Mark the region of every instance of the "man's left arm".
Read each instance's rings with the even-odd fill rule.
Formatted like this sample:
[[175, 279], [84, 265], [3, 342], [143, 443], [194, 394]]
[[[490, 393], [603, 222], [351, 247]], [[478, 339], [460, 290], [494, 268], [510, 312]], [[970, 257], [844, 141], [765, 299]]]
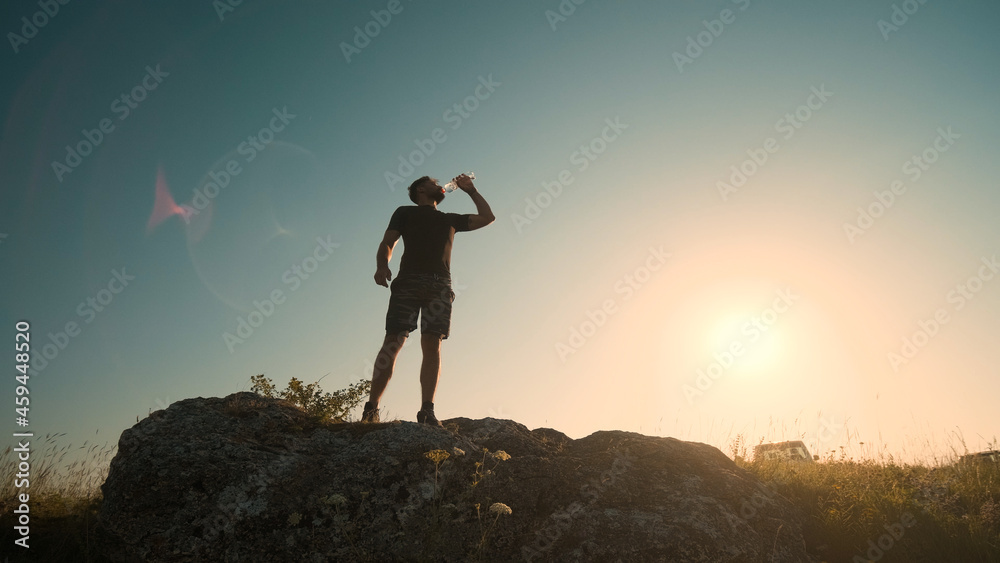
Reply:
[[457, 177], [456, 182], [461, 190], [467, 192], [475, 204], [477, 209], [477, 214], [469, 216], [469, 230], [475, 230], [484, 227], [496, 220], [489, 205], [473, 184], [470, 178], [464, 175]]
[[477, 208], [477, 214], [469, 216], [469, 230], [475, 230], [483, 227], [495, 221], [495, 217], [492, 212], [489, 205], [480, 193], [474, 188], [469, 194]]

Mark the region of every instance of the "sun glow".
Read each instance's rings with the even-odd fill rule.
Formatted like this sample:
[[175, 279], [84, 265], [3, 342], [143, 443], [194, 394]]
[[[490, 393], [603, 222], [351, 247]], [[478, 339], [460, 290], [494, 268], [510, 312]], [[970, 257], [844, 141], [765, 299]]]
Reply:
[[707, 351], [713, 362], [718, 364], [727, 372], [742, 375], [758, 375], [768, 370], [773, 370], [779, 362], [783, 345], [780, 330], [770, 325], [758, 315], [743, 313], [729, 315], [720, 320], [710, 332], [706, 344]]

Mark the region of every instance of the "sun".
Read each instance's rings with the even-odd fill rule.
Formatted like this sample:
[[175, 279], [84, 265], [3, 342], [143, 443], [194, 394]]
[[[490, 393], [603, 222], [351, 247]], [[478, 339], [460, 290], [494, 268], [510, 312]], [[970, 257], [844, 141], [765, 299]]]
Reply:
[[735, 375], [757, 375], [774, 369], [782, 354], [782, 336], [778, 328], [769, 324], [758, 315], [742, 312], [727, 315], [717, 321], [710, 331], [706, 340], [706, 347], [709, 357], [726, 372]]

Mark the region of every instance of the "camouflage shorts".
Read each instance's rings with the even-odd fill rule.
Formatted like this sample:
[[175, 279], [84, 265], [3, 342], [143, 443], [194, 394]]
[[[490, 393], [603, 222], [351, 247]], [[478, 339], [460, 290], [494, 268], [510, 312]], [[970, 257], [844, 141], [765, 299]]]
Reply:
[[386, 334], [408, 333], [416, 330], [419, 317], [421, 334], [439, 334], [445, 340], [449, 335], [452, 306], [456, 294], [451, 290], [451, 281], [449, 277], [437, 274], [403, 274], [390, 283], [391, 294], [386, 317]]

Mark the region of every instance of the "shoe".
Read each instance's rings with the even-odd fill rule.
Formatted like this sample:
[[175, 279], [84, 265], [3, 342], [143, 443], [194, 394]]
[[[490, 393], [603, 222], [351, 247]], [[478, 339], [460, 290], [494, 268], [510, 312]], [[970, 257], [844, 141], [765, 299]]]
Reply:
[[379, 415], [378, 408], [370, 402], [365, 404], [362, 417], [360, 422], [373, 423], [379, 423]]
[[432, 426], [443, 427], [443, 425], [436, 417], [434, 413], [433, 409], [427, 410], [423, 409], [417, 412], [417, 419], [418, 423], [427, 424]]

